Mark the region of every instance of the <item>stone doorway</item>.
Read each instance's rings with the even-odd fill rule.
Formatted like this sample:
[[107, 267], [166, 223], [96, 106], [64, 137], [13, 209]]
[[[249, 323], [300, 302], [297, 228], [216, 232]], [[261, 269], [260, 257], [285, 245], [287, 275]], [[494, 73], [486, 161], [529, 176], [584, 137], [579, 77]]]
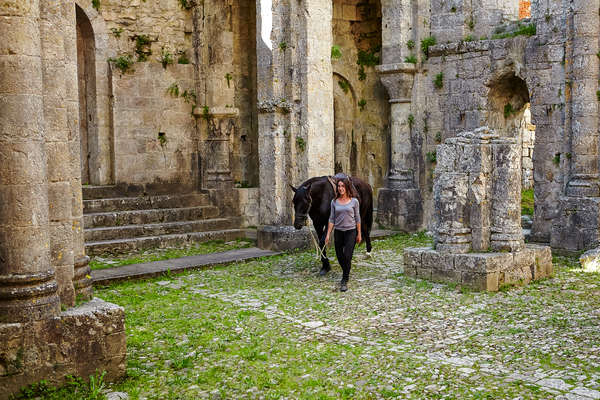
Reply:
[[90, 21], [84, 11], [76, 4], [77, 44], [77, 56], [78, 76], [79, 98], [79, 131], [81, 147], [81, 168], [82, 184], [88, 184], [92, 183], [90, 177], [90, 169], [94, 167], [90, 163], [91, 155], [93, 151], [94, 142], [93, 138], [97, 128], [96, 107], [96, 69], [94, 32]]

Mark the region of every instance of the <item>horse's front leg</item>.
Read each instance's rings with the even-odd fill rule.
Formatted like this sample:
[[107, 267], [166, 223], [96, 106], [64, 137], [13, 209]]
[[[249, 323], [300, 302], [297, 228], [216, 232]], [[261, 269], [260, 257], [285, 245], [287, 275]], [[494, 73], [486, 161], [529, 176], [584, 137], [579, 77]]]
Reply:
[[321, 256], [322, 267], [319, 273], [321, 276], [325, 275], [329, 272], [331, 268], [329, 260], [326, 254], [327, 249], [325, 244], [325, 240], [327, 232], [327, 225], [315, 224], [315, 229], [317, 232], [319, 239], [319, 246], [322, 251]]

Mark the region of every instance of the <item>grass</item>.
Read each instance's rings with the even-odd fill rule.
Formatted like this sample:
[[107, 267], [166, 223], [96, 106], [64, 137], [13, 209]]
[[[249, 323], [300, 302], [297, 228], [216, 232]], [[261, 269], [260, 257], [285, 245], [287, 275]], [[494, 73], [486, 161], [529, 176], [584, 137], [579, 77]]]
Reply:
[[522, 215], [528, 215], [533, 217], [534, 213], [534, 189], [529, 189], [527, 190], [522, 190]]
[[[96, 289], [96, 296], [125, 307], [128, 355], [126, 380], [109, 386], [109, 390], [128, 392], [130, 399], [262, 398], [267, 399], [364, 399], [387, 398], [420, 399], [544, 399], [557, 397], [532, 380], [509, 379], [510, 375], [555, 377], [596, 390], [600, 376], [600, 366], [595, 356], [600, 338], [597, 315], [600, 304], [598, 275], [583, 273], [575, 258], [555, 257], [555, 278], [493, 294], [462, 291], [455, 285], [443, 285], [405, 277], [402, 273], [403, 248], [431, 246], [431, 238], [422, 233], [398, 235], [374, 242], [372, 259], [365, 256], [363, 245], [356, 249], [348, 292], [340, 293], [337, 288], [341, 273], [336, 261], [328, 277], [319, 277], [314, 251], [302, 251], [206, 270], [135, 282], [124, 282]], [[304, 326], [317, 320], [323, 325], [318, 328]]]
[[111, 268], [134, 264], [165, 260], [183, 257], [221, 252], [236, 249], [250, 247], [254, 245], [252, 241], [239, 239], [231, 242], [225, 242], [221, 240], [199, 243], [180, 248], [155, 249], [144, 251], [134, 254], [129, 254], [121, 256], [115, 256], [108, 254], [93, 257], [90, 262], [90, 266], [92, 270]]

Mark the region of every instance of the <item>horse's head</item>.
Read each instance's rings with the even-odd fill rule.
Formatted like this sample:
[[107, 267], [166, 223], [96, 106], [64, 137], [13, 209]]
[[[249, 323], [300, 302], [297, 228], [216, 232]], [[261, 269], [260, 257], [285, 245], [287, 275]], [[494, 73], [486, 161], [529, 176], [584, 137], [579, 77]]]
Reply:
[[294, 227], [299, 230], [305, 225], [307, 220], [309, 211], [312, 203], [312, 199], [310, 193], [310, 185], [306, 186], [302, 186], [295, 188], [290, 185], [291, 189], [295, 192], [294, 196], [293, 201], [295, 213], [294, 222]]

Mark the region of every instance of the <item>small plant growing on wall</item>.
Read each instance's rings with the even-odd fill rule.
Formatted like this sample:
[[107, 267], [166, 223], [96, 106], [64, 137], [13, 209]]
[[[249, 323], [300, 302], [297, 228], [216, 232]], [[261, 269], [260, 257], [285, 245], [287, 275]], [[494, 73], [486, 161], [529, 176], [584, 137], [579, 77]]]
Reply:
[[193, 6], [194, 5], [192, 0], [179, 0], [180, 7], [185, 10], [188, 10], [192, 8]]
[[360, 109], [360, 111], [364, 111], [364, 109], [367, 103], [365, 99], [364, 98], [359, 100], [358, 105]]
[[206, 104], [202, 109], [202, 118], [208, 121], [212, 118], [212, 115], [210, 114], [210, 110], [208, 106]]
[[344, 93], [348, 93], [349, 89], [350, 89], [350, 85], [347, 81], [343, 80], [339, 80], [338, 83], [340, 87], [344, 92]]
[[164, 148], [165, 147], [167, 143], [167, 139], [166, 134], [165, 132], [159, 132], [158, 135], [158, 140], [160, 144], [160, 146]]
[[335, 45], [331, 47], [331, 59], [333, 60], [337, 60], [341, 58], [342, 57], [342, 53], [339, 46]]
[[173, 83], [168, 87], [167, 92], [173, 97], [179, 97], [179, 87], [177, 83]]
[[413, 114], [409, 114], [407, 120], [409, 127], [409, 129], [413, 129], [412, 128], [414, 124], [414, 116]]
[[361, 65], [359, 68], [358, 74], [358, 78], [360, 81], [364, 81], [365, 80], [367, 76], [365, 71], [364, 66]]
[[179, 54], [178, 59], [178, 64], [190, 64], [190, 60], [189, 60], [185, 51], [181, 50], [177, 53]]
[[120, 38], [121, 34], [122, 34], [123, 30], [122, 28], [111, 28], [111, 31], [113, 35], [117, 38]]
[[114, 58], [109, 58], [108, 61], [110, 63], [120, 70], [122, 74], [126, 73], [130, 71], [133, 71], [132, 66], [134, 63], [134, 61], [130, 55], [124, 55]]
[[556, 153], [553, 159], [553, 162], [557, 167], [560, 163], [561, 153]]
[[437, 156], [436, 151], [431, 151], [426, 153], [426, 158], [429, 163], [433, 163], [432, 164], [437, 162]]
[[430, 47], [435, 45], [437, 41], [435, 37], [434, 36], [430, 36], [421, 40], [421, 50], [427, 59], [429, 56], [429, 49]]
[[302, 137], [298, 136], [296, 138], [296, 144], [300, 152], [304, 152], [306, 147], [306, 143], [304, 139]]
[[152, 54], [152, 50], [150, 48], [151, 40], [148, 35], [136, 35], [131, 38], [135, 41], [135, 52], [138, 58], [137, 62], [142, 62], [147, 61], [148, 57]]
[[92, 0], [92, 7], [98, 11], [100, 10], [100, 6], [101, 6], [100, 0]]
[[367, 76], [366, 74], [365, 67], [374, 67], [380, 63], [380, 58], [378, 55], [381, 49], [379, 45], [371, 48], [367, 51], [363, 50], [359, 50], [358, 54], [357, 63], [359, 66], [358, 76], [360, 81], [365, 80]]
[[404, 61], [407, 63], [416, 64], [417, 64], [417, 60], [416, 56], [412, 55], [411, 56], [407, 56]]
[[413, 41], [412, 39], [407, 41], [407, 47], [409, 50], [413, 50], [415, 46], [415, 44], [414, 39]]
[[164, 49], [164, 46], [161, 50], [161, 54], [159, 58], [159, 60], [161, 63], [164, 69], [166, 69], [168, 65], [170, 65], [174, 63], [173, 55], [167, 50]]
[[435, 87], [440, 90], [443, 86], [443, 76], [444, 78], [443, 72], [441, 72], [437, 74], [436, 75], [433, 82]]
[[436, 143], [441, 143], [442, 141], [442, 137], [441, 132], [438, 131], [435, 136], [435, 139]]
[[232, 79], [232, 75], [230, 73], [226, 73], [225, 76], [225, 80], [226, 78], [228, 88], [230, 88], [230, 82]]
[[507, 118], [508, 118], [516, 113], [516, 109], [515, 111], [511, 103], [507, 103], [504, 107], [504, 117]]
[[281, 42], [280, 41], [279, 46], [280, 51], [285, 52], [285, 51], [287, 48], [287, 43], [285, 42]]

